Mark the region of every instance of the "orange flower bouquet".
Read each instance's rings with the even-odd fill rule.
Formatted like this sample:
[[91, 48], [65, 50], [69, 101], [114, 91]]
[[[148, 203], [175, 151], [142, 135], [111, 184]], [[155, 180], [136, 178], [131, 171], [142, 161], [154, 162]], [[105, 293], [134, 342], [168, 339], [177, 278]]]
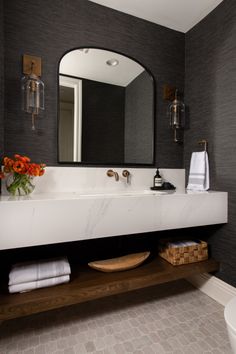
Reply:
[[6, 187], [9, 193], [13, 195], [27, 195], [33, 192], [35, 187], [34, 182], [34, 177], [43, 175], [45, 171], [45, 164], [38, 164], [30, 162], [31, 160], [27, 157], [16, 154], [13, 159], [6, 157], [3, 160], [3, 170], [0, 174], [0, 178], [4, 178], [7, 177], [6, 183]]

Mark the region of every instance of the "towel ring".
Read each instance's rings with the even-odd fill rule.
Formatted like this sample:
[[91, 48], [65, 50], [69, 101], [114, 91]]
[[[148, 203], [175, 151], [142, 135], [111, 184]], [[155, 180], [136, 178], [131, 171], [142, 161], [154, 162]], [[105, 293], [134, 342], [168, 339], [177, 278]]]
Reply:
[[203, 139], [199, 141], [198, 142], [199, 145], [203, 145], [204, 147], [204, 151], [207, 151], [208, 145], [208, 143], [206, 139]]

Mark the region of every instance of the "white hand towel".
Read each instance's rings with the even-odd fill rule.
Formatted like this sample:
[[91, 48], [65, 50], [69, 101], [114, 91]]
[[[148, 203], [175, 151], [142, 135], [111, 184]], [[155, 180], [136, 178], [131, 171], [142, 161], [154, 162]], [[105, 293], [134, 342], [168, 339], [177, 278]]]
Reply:
[[57, 277], [70, 274], [71, 272], [70, 266], [67, 258], [58, 258], [54, 259], [43, 260], [38, 262], [29, 262], [21, 263], [13, 265], [9, 275], [9, 281], [8, 285], [13, 285], [18, 284], [51, 278]]
[[187, 188], [188, 190], [201, 191], [205, 191], [209, 189], [209, 166], [208, 155], [206, 151], [201, 151], [203, 152], [193, 152], [192, 154], [190, 166], [189, 179]]
[[60, 284], [66, 283], [69, 282], [70, 278], [70, 276], [68, 275], [63, 275], [65, 276], [60, 276], [52, 278], [35, 281], [18, 284], [10, 285], [8, 288], [10, 293], [14, 293], [30, 291], [36, 289], [54, 286]]

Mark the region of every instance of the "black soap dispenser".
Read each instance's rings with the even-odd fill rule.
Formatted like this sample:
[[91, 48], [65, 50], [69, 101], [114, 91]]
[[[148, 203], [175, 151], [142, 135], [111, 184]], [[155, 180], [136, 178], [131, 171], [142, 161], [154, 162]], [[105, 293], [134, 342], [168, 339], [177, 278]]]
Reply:
[[162, 187], [163, 181], [158, 169], [157, 168], [156, 173], [153, 180], [153, 187], [154, 189], [158, 189]]

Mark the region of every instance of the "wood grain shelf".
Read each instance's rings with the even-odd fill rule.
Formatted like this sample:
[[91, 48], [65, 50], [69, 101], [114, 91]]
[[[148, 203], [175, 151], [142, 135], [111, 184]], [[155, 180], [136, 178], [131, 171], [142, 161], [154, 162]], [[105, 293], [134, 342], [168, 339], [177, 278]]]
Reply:
[[66, 306], [80, 303], [116, 294], [118, 294], [179, 279], [185, 278], [194, 274], [208, 272], [213, 272], [219, 270], [219, 263], [212, 259], [196, 263], [174, 267], [164, 260], [159, 258], [156, 258], [135, 269], [123, 272], [113, 273], [103, 273], [93, 270], [88, 267], [81, 267], [72, 266], [72, 275], [70, 283], [49, 288], [41, 289], [26, 293], [18, 294], [10, 294], [0, 291], [0, 321], [21, 317]]

